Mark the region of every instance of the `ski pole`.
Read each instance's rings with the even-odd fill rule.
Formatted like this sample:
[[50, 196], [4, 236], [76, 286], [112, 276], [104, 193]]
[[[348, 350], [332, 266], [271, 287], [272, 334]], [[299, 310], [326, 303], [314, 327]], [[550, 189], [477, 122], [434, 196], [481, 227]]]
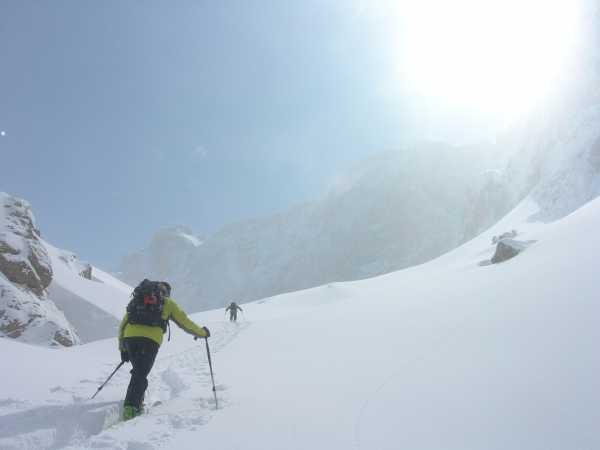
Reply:
[[[206, 348], [210, 371], [212, 384], [212, 390], [214, 395], [215, 403], [215, 408], [217, 411], [218, 407], [218, 403], [215, 384], [214, 379], [214, 375], [212, 365], [212, 361], [207, 337], [204, 337], [206, 345]], [[200, 337], [196, 336], [193, 340], [197, 340]]]
[[205, 337], [206, 348], [211, 376], [213, 395], [214, 393], [215, 403], [215, 409], [218, 409], [218, 403], [215, 384], [211, 358], [208, 341], [208, 338]]
[[93, 396], [90, 398], [92, 399], [96, 398], [95, 397], [103, 388], [110, 380], [115, 374], [123, 365], [125, 362], [126, 361], [122, 361], [114, 370], [104, 382], [97, 390]]

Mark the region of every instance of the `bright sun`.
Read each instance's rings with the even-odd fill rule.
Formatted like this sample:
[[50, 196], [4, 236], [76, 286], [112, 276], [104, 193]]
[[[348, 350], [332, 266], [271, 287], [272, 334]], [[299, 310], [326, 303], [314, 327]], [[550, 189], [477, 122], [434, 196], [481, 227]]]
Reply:
[[400, 70], [404, 87], [445, 107], [464, 108], [498, 115], [507, 118], [526, 112], [542, 99], [566, 73], [568, 60], [577, 37], [579, 13], [578, 0], [400, 0], [396, 10], [402, 23], [401, 30]]

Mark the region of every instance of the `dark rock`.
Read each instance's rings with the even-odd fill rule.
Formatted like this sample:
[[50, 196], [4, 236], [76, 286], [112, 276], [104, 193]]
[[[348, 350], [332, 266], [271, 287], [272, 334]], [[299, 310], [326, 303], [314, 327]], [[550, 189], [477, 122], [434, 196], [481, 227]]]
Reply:
[[49, 285], [51, 281], [51, 272], [45, 270], [35, 271], [31, 262], [21, 260], [13, 261], [5, 257], [5, 254], [0, 253], [0, 270], [10, 281], [27, 287], [38, 295], [42, 295], [44, 291]]
[[90, 264], [86, 264], [86, 268], [78, 274], [85, 279], [92, 280], [92, 267]]
[[516, 256], [520, 253], [525, 249], [525, 243], [520, 242], [510, 239], [501, 239], [497, 244], [496, 250], [494, 255], [491, 260], [491, 263], [496, 264], [506, 261]]
[[0, 232], [0, 271], [12, 282], [23, 286], [29, 289], [40, 297], [52, 281], [52, 270], [49, 256], [40, 239], [40, 233], [35, 223], [35, 219], [28, 203], [23, 200], [9, 196], [4, 194], [2, 198], [3, 202], [5, 223]]
[[27, 325], [25, 322], [25, 324], [16, 319], [13, 319], [5, 323], [0, 323], [0, 332], [8, 337], [13, 338], [18, 338], [22, 334], [25, 329]]
[[74, 345], [75, 343], [73, 338], [67, 330], [57, 330], [54, 336], [54, 340], [58, 344], [65, 347], [69, 347]]

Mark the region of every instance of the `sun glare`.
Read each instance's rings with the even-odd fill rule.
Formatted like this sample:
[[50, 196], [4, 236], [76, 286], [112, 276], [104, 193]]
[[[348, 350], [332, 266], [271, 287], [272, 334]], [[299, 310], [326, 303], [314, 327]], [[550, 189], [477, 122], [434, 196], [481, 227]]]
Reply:
[[469, 109], [497, 115], [507, 119], [528, 111], [553, 89], [568, 70], [567, 64], [577, 38], [579, 11], [577, 0], [452, 0], [407, 0], [399, 3], [397, 12], [402, 22], [400, 40], [400, 70], [403, 88], [440, 104], [444, 107]]

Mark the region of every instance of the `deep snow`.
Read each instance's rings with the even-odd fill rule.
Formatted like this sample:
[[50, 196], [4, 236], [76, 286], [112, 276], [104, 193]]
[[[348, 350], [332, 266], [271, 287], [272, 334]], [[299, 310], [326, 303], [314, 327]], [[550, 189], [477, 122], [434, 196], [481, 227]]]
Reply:
[[[87, 400], [118, 362], [115, 338], [59, 351], [0, 340], [1, 353], [11, 362], [0, 385], [0, 448], [80, 448], [272, 449], [591, 449], [600, 448], [598, 372], [600, 368], [596, 262], [600, 247], [596, 234], [600, 221], [600, 199], [559, 221], [549, 224], [527, 223], [536, 206], [528, 201], [484, 235], [427, 264], [365, 281], [332, 284], [243, 305], [245, 315], [238, 324], [225, 323], [222, 309], [193, 315], [196, 321], [211, 328], [220, 409], [215, 412], [204, 346], [179, 331], [163, 345], [151, 376], [147, 402], [163, 401], [146, 415], [127, 423], [115, 423], [128, 379], [127, 371], [122, 369], [94, 401]], [[520, 239], [536, 242], [507, 263], [480, 267], [479, 262], [493, 256], [492, 236], [516, 228]]]

